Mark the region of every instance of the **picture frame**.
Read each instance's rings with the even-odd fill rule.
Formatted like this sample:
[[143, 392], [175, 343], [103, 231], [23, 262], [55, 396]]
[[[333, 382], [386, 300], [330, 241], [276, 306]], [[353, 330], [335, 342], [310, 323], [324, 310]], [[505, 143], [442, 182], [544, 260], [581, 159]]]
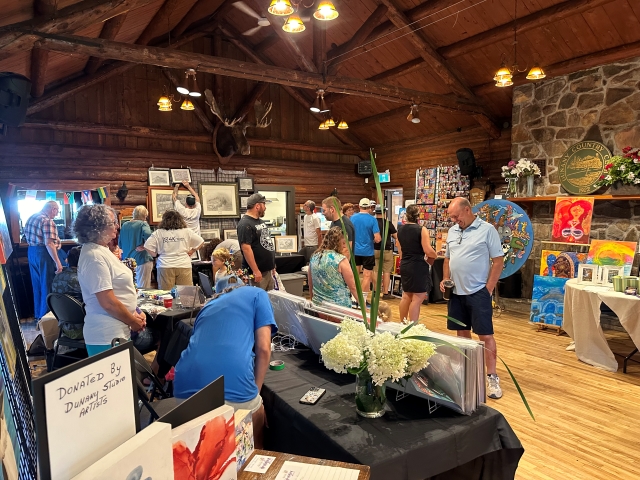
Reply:
[[170, 169], [171, 184], [181, 183], [184, 181], [191, 183], [192, 179], [191, 178], [191, 172], [190, 168], [182, 168], [178, 169]]
[[597, 285], [598, 281], [599, 269], [599, 265], [589, 264], [580, 264], [578, 267], [578, 274], [577, 278], [578, 280], [578, 284], [590, 284]]
[[191, 256], [191, 260], [192, 262], [201, 261], [201, 259], [200, 250], [196, 250]]
[[240, 201], [240, 209], [242, 210], [246, 210], [247, 208], [249, 196], [241, 196], [239, 197]]
[[148, 182], [149, 186], [171, 186], [170, 177], [170, 169], [161, 169], [149, 168], [148, 171]]
[[[147, 206], [149, 213], [149, 224], [159, 224], [162, 218], [163, 213], [167, 210], [174, 209], [174, 206], [172, 198], [173, 192], [173, 188], [169, 187], [148, 187]], [[178, 192], [178, 199], [184, 204], [186, 204], [186, 198], [190, 193], [187, 191], [183, 190]]]
[[201, 229], [200, 236], [205, 240], [211, 240], [215, 238], [221, 238], [220, 233], [220, 229]]
[[246, 177], [239, 177], [237, 178], [238, 186], [238, 190], [241, 192], [253, 192], [254, 190], [254, 181], [253, 177], [249, 176], [244, 176]]
[[201, 218], [238, 218], [240, 215], [240, 205], [238, 197], [238, 183], [199, 182], [199, 186], [202, 211]]
[[624, 276], [624, 267], [618, 266], [607, 265], [600, 267], [600, 283], [604, 286], [612, 288], [614, 287], [613, 280], [613, 276]]
[[236, 229], [231, 229], [227, 230], [224, 230], [223, 232], [224, 238], [224, 240], [228, 240], [230, 239], [237, 240], [238, 238]]
[[275, 247], [277, 253], [298, 253], [297, 242], [297, 235], [282, 235], [274, 237]]

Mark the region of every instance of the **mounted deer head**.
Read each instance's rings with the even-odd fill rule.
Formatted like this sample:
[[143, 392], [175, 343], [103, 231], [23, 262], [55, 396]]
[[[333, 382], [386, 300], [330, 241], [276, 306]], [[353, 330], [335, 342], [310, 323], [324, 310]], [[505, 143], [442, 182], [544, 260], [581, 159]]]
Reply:
[[250, 155], [250, 146], [246, 137], [246, 130], [248, 127], [261, 128], [265, 128], [269, 126], [271, 122], [267, 117], [272, 107], [272, 102], [263, 105], [259, 100], [254, 103], [254, 109], [256, 118], [255, 122], [241, 122], [242, 118], [235, 118], [231, 120], [224, 116], [216, 101], [211, 91], [208, 89], [204, 91], [205, 96], [205, 100], [211, 111], [221, 122], [214, 131], [214, 136], [213, 140], [214, 148], [219, 157], [228, 158], [238, 152], [242, 155]]

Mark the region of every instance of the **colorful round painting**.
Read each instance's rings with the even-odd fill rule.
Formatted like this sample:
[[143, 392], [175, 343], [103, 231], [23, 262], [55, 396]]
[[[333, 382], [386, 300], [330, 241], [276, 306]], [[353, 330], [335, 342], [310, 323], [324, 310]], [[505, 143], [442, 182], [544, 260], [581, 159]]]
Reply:
[[531, 222], [527, 214], [519, 205], [505, 200], [487, 200], [473, 207], [473, 212], [481, 218], [494, 226], [499, 233], [504, 255], [504, 265], [500, 280], [513, 274], [520, 269], [528, 258], [532, 249], [534, 236]]

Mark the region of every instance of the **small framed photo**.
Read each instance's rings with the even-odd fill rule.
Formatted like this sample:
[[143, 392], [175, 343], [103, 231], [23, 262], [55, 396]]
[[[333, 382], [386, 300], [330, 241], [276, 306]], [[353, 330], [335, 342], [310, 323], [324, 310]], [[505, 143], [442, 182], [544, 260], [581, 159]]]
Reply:
[[224, 240], [230, 240], [228, 239], [236, 240], [238, 239], [237, 234], [237, 230], [233, 229], [229, 229], [231, 230], [224, 230], [223, 232], [224, 236]]
[[578, 267], [578, 284], [597, 284], [598, 280], [599, 270], [598, 272], [599, 267], [598, 265], [590, 264], [580, 264]]
[[191, 260], [192, 262], [196, 261], [200, 261], [201, 259], [200, 252], [201, 251], [197, 250], [191, 255]]
[[275, 245], [276, 252], [281, 253], [297, 253], [298, 250], [297, 245], [297, 236], [293, 235], [282, 235], [274, 237]]
[[150, 168], [148, 171], [148, 180], [149, 186], [170, 186], [170, 173], [169, 169], [156, 169]]
[[248, 201], [249, 197], [247, 196], [240, 196], [240, 208], [245, 210], [247, 209]]
[[241, 177], [237, 178], [238, 186], [238, 190], [241, 192], [253, 192], [254, 190], [254, 181], [253, 177], [246, 176], [248, 177]]
[[199, 185], [202, 210], [202, 218], [219, 218], [240, 217], [240, 210], [238, 198], [238, 185], [235, 183], [224, 183], [200, 182]]
[[608, 265], [600, 267], [600, 283], [604, 286], [608, 287], [613, 288], [613, 277], [618, 276], [624, 276], [624, 268], [619, 266]]
[[220, 230], [218, 229], [205, 229], [201, 230], [200, 235], [204, 240], [211, 240], [215, 238], [221, 238], [220, 235]]
[[171, 184], [181, 183], [184, 181], [191, 183], [191, 172], [189, 168], [182, 168], [178, 169], [170, 169]]

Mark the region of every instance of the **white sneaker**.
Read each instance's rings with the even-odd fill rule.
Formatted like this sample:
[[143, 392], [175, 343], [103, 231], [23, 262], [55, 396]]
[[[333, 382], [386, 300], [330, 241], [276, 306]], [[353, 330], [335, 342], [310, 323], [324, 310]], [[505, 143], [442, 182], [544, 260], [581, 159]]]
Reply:
[[566, 347], [566, 351], [575, 351], [575, 342], [573, 341]]
[[488, 387], [488, 397], [494, 399], [499, 399], [503, 396], [500, 386], [499, 381], [500, 383], [499, 377], [495, 374], [487, 375]]

